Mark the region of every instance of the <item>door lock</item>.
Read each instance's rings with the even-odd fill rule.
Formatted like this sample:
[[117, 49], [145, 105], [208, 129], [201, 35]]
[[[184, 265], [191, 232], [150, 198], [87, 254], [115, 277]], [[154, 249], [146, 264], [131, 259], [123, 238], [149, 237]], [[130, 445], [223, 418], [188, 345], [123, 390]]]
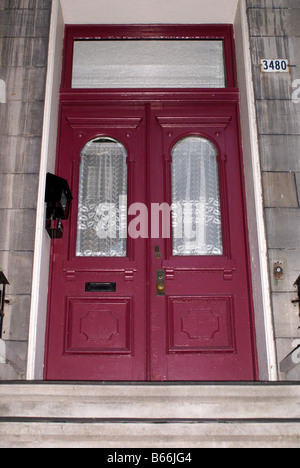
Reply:
[[165, 274], [164, 270], [157, 270], [156, 275], [156, 279], [157, 295], [160, 296], [165, 296], [165, 287], [166, 289], [165, 282]]
[[161, 259], [162, 257], [161, 253], [160, 252], [160, 248], [159, 246], [155, 246], [155, 255], [156, 259]]

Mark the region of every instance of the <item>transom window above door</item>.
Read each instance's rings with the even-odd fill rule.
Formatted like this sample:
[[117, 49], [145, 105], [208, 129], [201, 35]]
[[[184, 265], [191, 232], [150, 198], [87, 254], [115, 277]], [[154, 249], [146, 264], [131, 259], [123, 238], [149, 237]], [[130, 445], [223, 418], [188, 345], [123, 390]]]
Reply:
[[226, 84], [223, 41], [165, 40], [141, 40], [133, 41], [99, 40], [97, 41], [75, 41], [74, 48], [72, 88], [218, 88], [224, 88]]
[[121, 26], [107, 25], [93, 25], [91, 26], [66, 26], [66, 52], [63, 72], [62, 89], [78, 91], [117, 89], [218, 89], [222, 90], [236, 88], [235, 63], [233, 29], [231, 25], [165, 25], [161, 26], [141, 25], [125, 25]]

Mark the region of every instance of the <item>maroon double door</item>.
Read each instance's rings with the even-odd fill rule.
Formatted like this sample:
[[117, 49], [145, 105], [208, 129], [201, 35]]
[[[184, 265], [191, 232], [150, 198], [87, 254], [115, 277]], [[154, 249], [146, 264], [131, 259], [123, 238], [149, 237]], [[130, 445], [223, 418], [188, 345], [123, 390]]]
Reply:
[[[52, 245], [45, 371], [45, 379], [54, 380], [141, 381], [247, 381], [256, 379], [256, 357], [249, 271], [247, 253], [247, 233], [243, 193], [243, 186], [237, 103], [216, 100], [212, 102], [146, 102], [63, 104], [61, 110], [61, 128], [57, 167], [57, 174], [67, 179], [74, 196], [70, 218], [64, 222], [64, 238], [55, 240]], [[141, 236], [127, 236], [126, 257], [76, 256], [79, 178], [82, 148], [96, 137], [108, 137], [123, 144], [127, 152], [129, 226], [132, 221]], [[216, 147], [222, 231], [222, 253], [206, 255], [174, 255], [173, 244], [174, 233], [168, 236], [163, 231], [162, 215], [154, 221], [154, 208], [163, 203], [172, 204], [172, 157], [175, 146], [188, 137], [199, 137]], [[135, 203], [141, 203], [148, 209], [148, 224], [138, 210], [131, 210]], [[113, 284], [114, 290], [100, 290], [86, 285]]]

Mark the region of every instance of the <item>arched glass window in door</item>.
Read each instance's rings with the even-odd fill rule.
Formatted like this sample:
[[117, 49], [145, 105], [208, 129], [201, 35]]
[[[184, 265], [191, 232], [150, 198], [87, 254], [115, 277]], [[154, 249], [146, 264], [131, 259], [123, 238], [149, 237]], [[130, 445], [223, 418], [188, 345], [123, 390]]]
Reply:
[[78, 216], [76, 253], [77, 257], [126, 257], [127, 234], [127, 151], [122, 143], [109, 137], [99, 137], [87, 143], [81, 153], [81, 159], [79, 181]]
[[217, 149], [211, 141], [205, 138], [196, 136], [192, 136], [181, 139], [172, 149], [172, 216], [173, 238], [173, 256], [192, 256], [223, 255], [221, 215], [219, 181], [217, 157], [218, 153]]

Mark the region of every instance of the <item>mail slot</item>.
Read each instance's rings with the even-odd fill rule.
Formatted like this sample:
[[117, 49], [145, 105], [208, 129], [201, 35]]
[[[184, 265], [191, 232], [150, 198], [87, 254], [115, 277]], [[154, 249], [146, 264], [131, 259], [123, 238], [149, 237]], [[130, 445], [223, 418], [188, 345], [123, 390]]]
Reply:
[[116, 283], [101, 283], [89, 282], [85, 284], [85, 292], [116, 292]]

